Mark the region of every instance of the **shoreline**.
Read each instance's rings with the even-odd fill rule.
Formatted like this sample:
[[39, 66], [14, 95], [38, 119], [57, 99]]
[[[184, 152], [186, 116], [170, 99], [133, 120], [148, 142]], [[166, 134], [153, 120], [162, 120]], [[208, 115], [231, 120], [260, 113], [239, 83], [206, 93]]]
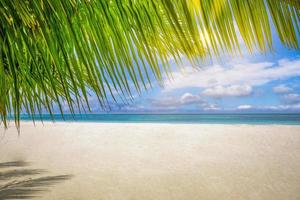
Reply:
[[[172, 125], [177, 126], [175, 125], [182, 126], [187, 126], [185, 125], [192, 126], [260, 126], [285, 126], [300, 127], [300, 124], [290, 124], [262, 123], [252, 123], [254, 124], [246, 123], [187, 123], [183, 122], [178, 123], [174, 122], [126, 122], [109, 122], [89, 121], [50, 121], [48, 120], [44, 121], [36, 120], [35, 123], [29, 120], [21, 120], [20, 122], [21, 126], [21, 130], [22, 129], [22, 125], [27, 125], [25, 126], [37, 124], [38, 125], [43, 125], [70, 124], [84, 124], [105, 125], [130, 125], [134, 126], [139, 125]], [[8, 124], [8, 128], [12, 128], [15, 127], [14, 123], [15, 122], [11, 121]], [[1, 124], [0, 127], [4, 128], [3, 124]]]
[[[35, 118], [37, 122], [41, 121], [50, 122], [54, 121], [57, 122], [76, 122], [80, 123], [84, 122], [103, 123], [141, 123], [150, 124], [154, 123], [161, 124], [214, 124], [229, 125], [233, 124], [260, 125], [267, 125], [271, 124], [282, 125], [300, 125], [300, 114], [292, 113], [294, 114], [286, 114], [288, 113], [280, 114], [263, 114], [253, 113], [249, 114], [243, 113], [233, 113], [229, 114], [228, 113], [224, 114], [175, 114], [177, 115], [171, 114], [99, 114], [69, 115], [65, 115], [63, 119], [61, 115], [54, 115], [54, 120], [51, 119], [50, 115], [44, 115], [42, 121], [37, 115]], [[31, 121], [31, 119], [27, 116], [21, 116], [21, 121]], [[10, 121], [13, 122], [14, 120], [10, 118]]]

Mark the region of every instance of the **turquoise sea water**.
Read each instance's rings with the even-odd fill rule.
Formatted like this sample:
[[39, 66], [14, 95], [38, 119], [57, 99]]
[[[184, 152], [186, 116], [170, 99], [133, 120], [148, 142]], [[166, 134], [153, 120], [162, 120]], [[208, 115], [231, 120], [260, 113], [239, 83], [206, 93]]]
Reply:
[[[296, 125], [300, 125], [300, 114], [89, 114], [75, 115], [73, 116], [68, 114], [63, 118], [59, 115], [54, 115], [55, 121], [74, 121], [81, 122], [124, 123], [180, 123], [203, 124], [279, 124]], [[52, 119], [50, 115], [43, 115], [43, 121], [51, 121]], [[30, 117], [27, 115], [21, 115], [21, 120], [30, 120]], [[36, 120], [40, 119], [36, 115]]]

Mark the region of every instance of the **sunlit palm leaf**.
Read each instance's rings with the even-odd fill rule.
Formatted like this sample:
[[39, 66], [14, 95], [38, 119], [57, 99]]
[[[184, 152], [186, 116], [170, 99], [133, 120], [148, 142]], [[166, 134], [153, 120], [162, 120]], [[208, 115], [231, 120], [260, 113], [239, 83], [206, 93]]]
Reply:
[[299, 33], [300, 7], [298, 0], [192, 0], [73, 0], [1, 0], [0, 5], [0, 112], [2, 122], [6, 125], [8, 113], [13, 113], [18, 127], [21, 109], [25, 109], [27, 113], [33, 115], [40, 112], [45, 108], [48, 113], [53, 113], [53, 104], [57, 105], [63, 114], [63, 103], [67, 104], [71, 112], [84, 107], [88, 102], [88, 93], [93, 92], [98, 96], [99, 102], [103, 107], [107, 106], [109, 97], [115, 99], [116, 93], [122, 96], [131, 96], [134, 90], [139, 92], [151, 85], [150, 81], [154, 76], [159, 82], [164, 72], [169, 70], [168, 60], [171, 56], [178, 62], [182, 55], [186, 57], [193, 63], [213, 54], [217, 56], [222, 52], [237, 53], [240, 47], [238, 37], [240, 34], [250, 51], [257, 49], [263, 52], [272, 49], [272, 41], [271, 24], [273, 23], [283, 44], [290, 48], [299, 49], [298, 37]]

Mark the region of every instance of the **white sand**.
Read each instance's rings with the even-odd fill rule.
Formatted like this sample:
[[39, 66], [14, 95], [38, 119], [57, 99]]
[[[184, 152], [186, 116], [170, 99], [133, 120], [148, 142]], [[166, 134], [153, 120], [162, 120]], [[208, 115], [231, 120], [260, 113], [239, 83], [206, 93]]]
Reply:
[[300, 200], [300, 126], [261, 125], [257, 126], [247, 125], [205, 125], [133, 124], [64, 123], [47, 123], [43, 126], [39, 123], [35, 129], [31, 123], [22, 123], [21, 134], [19, 138], [17, 132], [13, 127], [6, 131], [0, 130], [0, 162], [23, 160], [31, 162], [34, 168], [47, 169], [52, 175], [67, 174], [74, 174], [73, 178], [49, 187], [47, 192], [41, 193], [38, 199], [89, 200], [244, 200]]

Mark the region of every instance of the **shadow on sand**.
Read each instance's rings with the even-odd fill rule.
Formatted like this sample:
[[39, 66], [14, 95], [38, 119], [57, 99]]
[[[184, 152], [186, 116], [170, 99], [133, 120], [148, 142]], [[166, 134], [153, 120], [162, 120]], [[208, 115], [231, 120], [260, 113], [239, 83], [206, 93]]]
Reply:
[[36, 197], [42, 192], [46, 191], [51, 186], [69, 179], [73, 176], [69, 175], [47, 176], [43, 175], [47, 172], [45, 170], [35, 169], [24, 169], [24, 167], [29, 167], [29, 163], [22, 161], [16, 161], [10, 162], [0, 163], [0, 200], [17, 199], [28, 199]]

